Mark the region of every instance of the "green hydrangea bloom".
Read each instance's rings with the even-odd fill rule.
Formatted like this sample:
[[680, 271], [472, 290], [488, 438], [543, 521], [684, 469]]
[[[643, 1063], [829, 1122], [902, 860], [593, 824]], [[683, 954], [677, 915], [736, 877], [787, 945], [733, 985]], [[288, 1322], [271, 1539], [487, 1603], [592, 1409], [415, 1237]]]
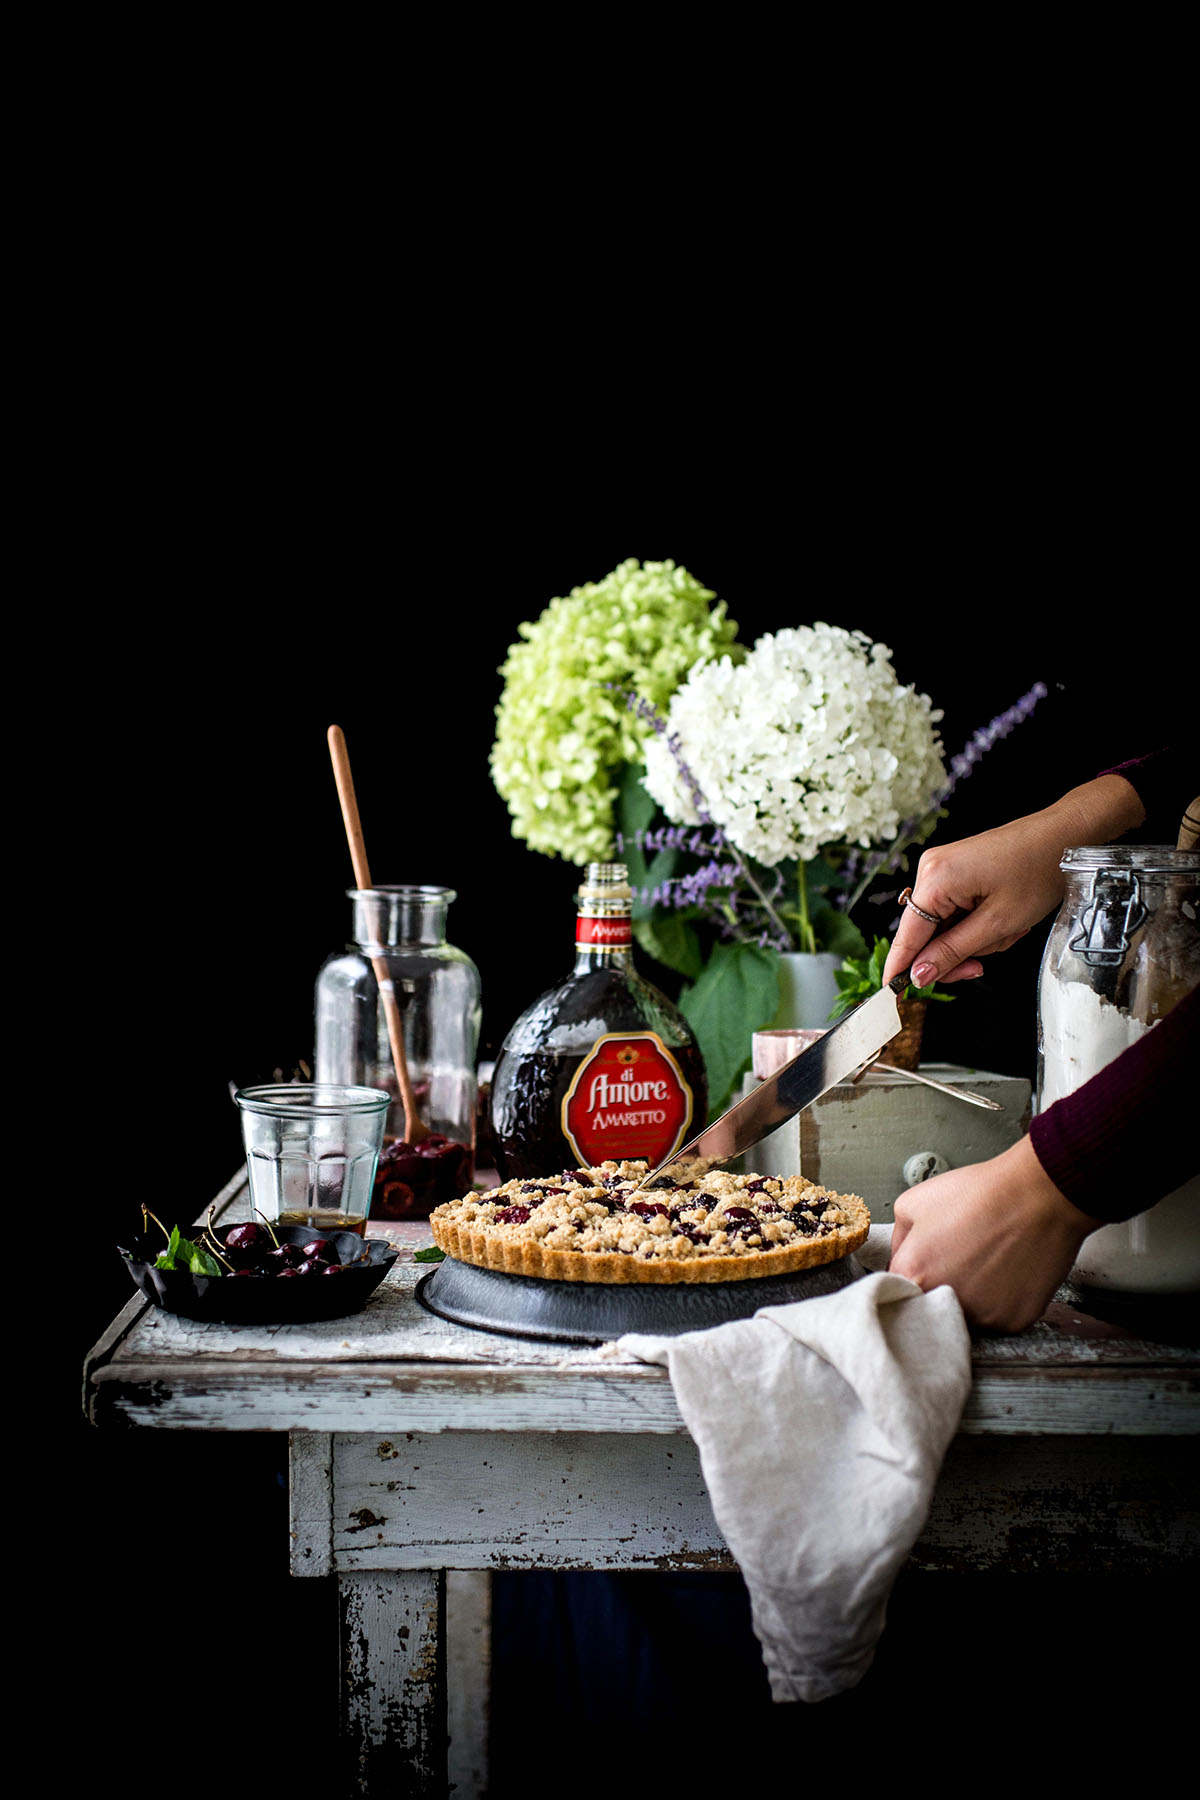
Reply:
[[725, 618], [725, 604], [673, 561], [640, 563], [630, 558], [599, 582], [586, 584], [552, 600], [535, 623], [523, 623], [500, 671], [506, 684], [496, 711], [497, 729], [490, 761], [494, 783], [513, 817], [512, 833], [533, 849], [580, 863], [611, 856], [614, 839], [613, 807], [622, 765], [642, 761], [641, 743], [651, 727], [628, 710], [622, 695], [605, 684], [631, 688], [661, 711], [693, 665], [737, 651], [737, 625]]

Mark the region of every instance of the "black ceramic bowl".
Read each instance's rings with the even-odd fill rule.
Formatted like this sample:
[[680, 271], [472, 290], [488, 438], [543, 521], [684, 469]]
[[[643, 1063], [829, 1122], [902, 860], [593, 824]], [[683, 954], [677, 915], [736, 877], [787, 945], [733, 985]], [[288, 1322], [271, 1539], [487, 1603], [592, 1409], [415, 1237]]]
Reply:
[[[233, 1323], [297, 1323], [341, 1317], [362, 1307], [397, 1259], [396, 1247], [384, 1239], [364, 1238], [350, 1231], [323, 1232], [308, 1226], [273, 1227], [279, 1243], [303, 1244], [325, 1237], [337, 1251], [341, 1266], [336, 1274], [306, 1274], [301, 1276], [249, 1275], [207, 1277], [184, 1270], [161, 1270], [154, 1266], [163, 1242], [138, 1237], [130, 1249], [120, 1249], [135, 1284], [154, 1305], [193, 1320]], [[221, 1244], [229, 1227], [218, 1227], [213, 1234]]]

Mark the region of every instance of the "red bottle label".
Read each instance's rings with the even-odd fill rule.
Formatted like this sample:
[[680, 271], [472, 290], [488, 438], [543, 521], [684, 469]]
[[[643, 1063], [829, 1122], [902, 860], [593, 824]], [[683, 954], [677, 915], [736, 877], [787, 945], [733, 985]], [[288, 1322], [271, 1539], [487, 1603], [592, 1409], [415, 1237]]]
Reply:
[[646, 1160], [652, 1167], [670, 1156], [683, 1142], [693, 1114], [693, 1094], [674, 1057], [655, 1032], [608, 1034], [598, 1039], [581, 1064], [561, 1104], [562, 1131], [581, 1166], [591, 1166], [607, 1160]]
[[628, 916], [616, 917], [603, 917], [580, 914], [577, 921], [576, 944], [590, 947], [603, 946], [618, 948], [629, 948], [633, 941], [631, 920]]

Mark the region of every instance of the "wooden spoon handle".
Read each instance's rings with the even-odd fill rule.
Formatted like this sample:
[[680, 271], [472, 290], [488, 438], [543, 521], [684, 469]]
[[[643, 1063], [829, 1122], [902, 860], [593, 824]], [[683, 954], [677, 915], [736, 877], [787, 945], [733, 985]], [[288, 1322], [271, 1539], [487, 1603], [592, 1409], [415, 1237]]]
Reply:
[[341, 727], [332, 724], [328, 730], [327, 736], [336, 785], [350, 852], [356, 885], [361, 889], [369, 889], [372, 884], [347, 748]]
[[[420, 1119], [406, 1059], [403, 1025], [390, 972], [384, 958], [371, 957], [372, 964], [384, 1010], [392, 1056], [405, 1117], [405, 1140], [411, 1144], [428, 1136], [428, 1129]], [[359, 889], [370, 889], [372, 884], [346, 743], [340, 727], [333, 725], [328, 729], [327, 738], [356, 884]]]

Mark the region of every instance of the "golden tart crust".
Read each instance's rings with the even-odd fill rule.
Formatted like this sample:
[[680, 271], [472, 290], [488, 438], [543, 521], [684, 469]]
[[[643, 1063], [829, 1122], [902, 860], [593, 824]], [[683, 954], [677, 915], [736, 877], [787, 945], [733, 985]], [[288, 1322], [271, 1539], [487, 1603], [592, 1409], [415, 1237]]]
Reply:
[[648, 1171], [645, 1162], [610, 1162], [535, 1180], [516, 1178], [493, 1190], [440, 1205], [429, 1219], [436, 1245], [457, 1260], [493, 1270], [548, 1279], [609, 1284], [722, 1282], [790, 1273], [840, 1259], [864, 1243], [870, 1226], [869, 1210], [859, 1196], [838, 1195], [801, 1177], [764, 1177], [711, 1170], [650, 1190], [629, 1211], [624, 1202]]

